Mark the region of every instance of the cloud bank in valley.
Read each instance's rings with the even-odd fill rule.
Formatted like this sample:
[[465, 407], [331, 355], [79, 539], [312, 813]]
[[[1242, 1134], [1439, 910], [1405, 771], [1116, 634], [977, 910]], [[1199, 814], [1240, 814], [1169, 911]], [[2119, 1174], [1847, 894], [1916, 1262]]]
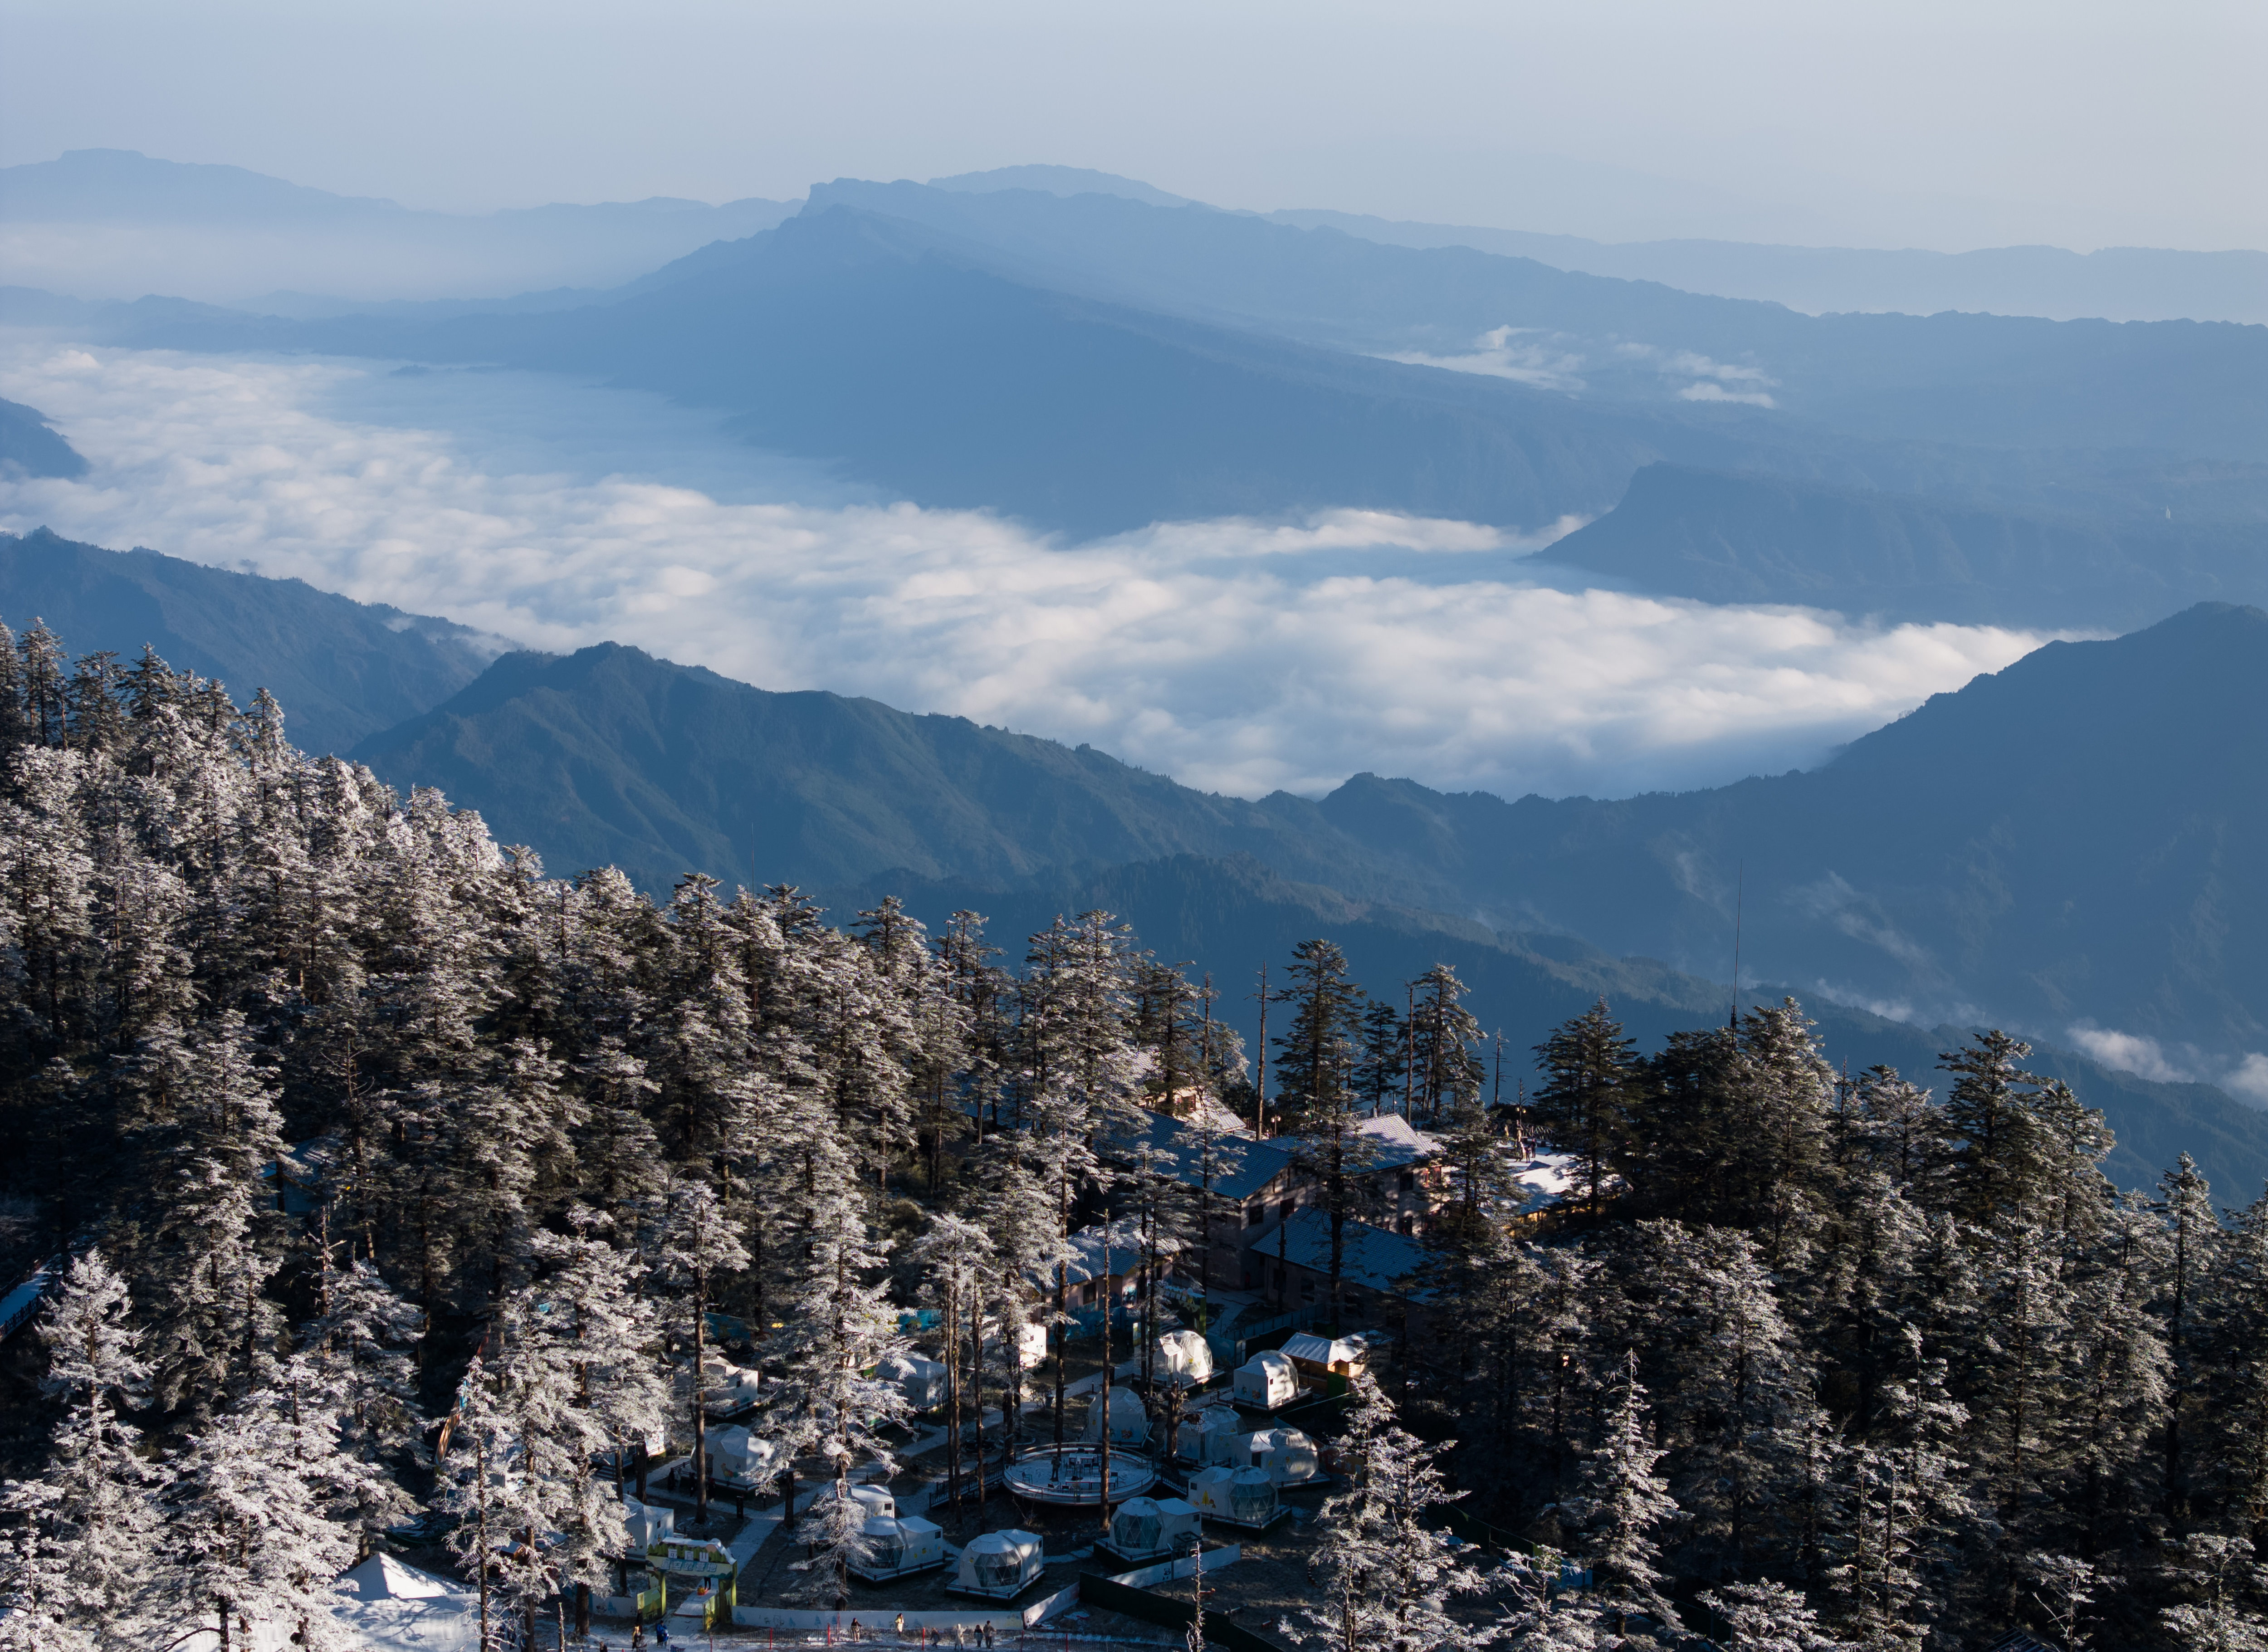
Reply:
[[1927, 697], [2011, 661], [2043, 639], [2014, 631], [1944, 624], [1869, 628], [1800, 608], [1722, 607], [1554, 586], [1517, 558], [1568, 523], [1525, 539], [1486, 527], [1342, 510], [1296, 523], [1179, 523], [1068, 549], [995, 516], [883, 503], [814, 468], [733, 447], [700, 415], [619, 393], [493, 374], [392, 376], [373, 364], [234, 359], [70, 347], [22, 335], [0, 343], [0, 393], [53, 417], [94, 467], [83, 481], [0, 483], [0, 524], [257, 571], [480, 626], [548, 650], [615, 639], [770, 689], [823, 688], [1095, 746], [1195, 785], [1252, 796], [1279, 787], [1314, 793], [1366, 769], [1456, 789], [1605, 794], [1705, 785], [1807, 763]]

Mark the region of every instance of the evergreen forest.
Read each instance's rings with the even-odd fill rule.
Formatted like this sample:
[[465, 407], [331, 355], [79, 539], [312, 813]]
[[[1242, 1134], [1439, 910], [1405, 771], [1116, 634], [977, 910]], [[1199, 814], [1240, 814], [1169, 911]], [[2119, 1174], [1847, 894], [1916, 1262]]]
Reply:
[[[0, 649], [0, 1246], [12, 1277], [52, 1258], [58, 1283], [4, 1353], [0, 1646], [68, 1652], [166, 1647], [202, 1627], [228, 1652], [255, 1621], [341, 1646], [325, 1607], [336, 1576], [405, 1529], [436, 1534], [480, 1593], [483, 1633], [573, 1641], [624, 1547], [622, 1508], [661, 1441], [703, 1454], [717, 1394], [755, 1368], [755, 1430], [803, 1477], [846, 1483], [905, 1441], [909, 1401], [877, 1368], [916, 1343], [946, 1365], [954, 1421], [997, 1407], [1008, 1424], [953, 1433], [952, 1493], [1005, 1457], [1063, 1437], [1073, 1339], [1072, 1235], [1107, 1221], [1156, 1263], [1138, 1309], [1152, 1324], [1166, 1263], [1243, 1208], [1127, 1144], [1168, 1110], [1224, 1160], [1255, 1120], [1290, 1149], [1298, 1195], [1331, 1234], [1323, 1324], [1336, 1313], [1348, 1236], [1377, 1214], [1365, 1120], [1398, 1111], [1433, 1139], [1421, 1254], [1338, 1416], [1305, 1611], [1268, 1629], [1299, 1645], [1360, 1648], [1980, 1648], [2020, 1628], [2065, 1649], [2268, 1647], [2268, 1194], [2211, 1188], [2185, 1157], [2148, 1189], [2112, 1185], [2102, 1118], [2003, 1032], [1980, 1029], [1931, 1073], [1842, 1070], [1793, 999], [1638, 1049], [1608, 1006], [1526, 1035], [1512, 1082], [1448, 970], [1364, 989], [1328, 939], [1268, 962], [1269, 1036], [1243, 1044], [1248, 984], [1193, 979], [1101, 911], [1064, 915], [1033, 936], [992, 936], [973, 912], [930, 934], [890, 900], [838, 919], [788, 886], [733, 890], [691, 875], [659, 900], [605, 867], [559, 877], [430, 790], [401, 797], [357, 764], [296, 750], [281, 706], [142, 659], [79, 658], [38, 625]], [[810, 1524], [809, 1598], [839, 1601], [862, 1531], [844, 1494]], [[1539, 1205], [1512, 1179], [1545, 1146], [1566, 1172], [1560, 1197]], [[1031, 1368], [1017, 1354], [1035, 1324], [1049, 1347]], [[1194, 1262], [1171, 1288], [1203, 1302]]]

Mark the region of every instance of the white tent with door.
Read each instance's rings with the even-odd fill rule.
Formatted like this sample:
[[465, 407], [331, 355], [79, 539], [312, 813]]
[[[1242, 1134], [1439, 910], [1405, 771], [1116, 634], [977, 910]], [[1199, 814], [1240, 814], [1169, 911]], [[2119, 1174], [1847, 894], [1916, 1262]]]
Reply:
[[708, 1449], [711, 1474], [719, 1485], [736, 1490], [755, 1491], [766, 1486], [779, 1474], [783, 1460], [777, 1442], [755, 1435], [746, 1427], [730, 1427], [717, 1431], [709, 1437]]
[[868, 1558], [850, 1563], [850, 1571], [870, 1581], [882, 1582], [943, 1566], [947, 1560], [941, 1527], [918, 1517], [894, 1518], [873, 1517], [864, 1522], [863, 1532]]
[[1228, 1464], [1236, 1460], [1233, 1455], [1238, 1437], [1244, 1432], [1242, 1419], [1228, 1405], [1210, 1405], [1182, 1420], [1177, 1428], [1174, 1444], [1176, 1455], [1184, 1460], [1202, 1464]]
[[1291, 1403], [1299, 1396], [1298, 1371], [1291, 1359], [1278, 1351], [1265, 1351], [1253, 1356], [1233, 1374], [1233, 1390], [1236, 1403], [1257, 1408], [1273, 1410]]
[[1021, 1530], [1005, 1529], [984, 1533], [972, 1539], [961, 1551], [956, 1577], [949, 1588], [954, 1592], [1001, 1599], [1010, 1598], [1039, 1580], [1044, 1563], [1043, 1543], [1038, 1535]]
[[1263, 1527], [1275, 1518], [1278, 1507], [1276, 1486], [1264, 1469], [1217, 1465], [1199, 1470], [1189, 1479], [1188, 1500], [1204, 1516], [1252, 1528]]
[[1108, 1546], [1112, 1552], [1130, 1562], [1141, 1563], [1187, 1552], [1197, 1538], [1200, 1516], [1197, 1508], [1182, 1499], [1137, 1497], [1129, 1500], [1112, 1515]]
[[942, 1362], [911, 1354], [893, 1354], [880, 1361], [877, 1373], [880, 1379], [895, 1385], [917, 1411], [926, 1412], [944, 1404], [947, 1397], [948, 1369]]
[[1272, 1483], [1278, 1486], [1308, 1484], [1322, 1476], [1319, 1455], [1312, 1440], [1299, 1429], [1274, 1428], [1255, 1432], [1239, 1438], [1245, 1463], [1267, 1472]]
[[[1145, 1443], [1149, 1437], [1150, 1427], [1148, 1413], [1140, 1396], [1130, 1388], [1116, 1387], [1111, 1390], [1108, 1403], [1108, 1425], [1109, 1440], [1114, 1446], [1132, 1447]], [[1084, 1438], [1097, 1442], [1103, 1437], [1105, 1424], [1105, 1404], [1099, 1394], [1089, 1405]]]
[[1215, 1371], [1211, 1352], [1204, 1336], [1197, 1331], [1183, 1329], [1160, 1334], [1156, 1342], [1155, 1370], [1160, 1378], [1195, 1385], [1209, 1381]]

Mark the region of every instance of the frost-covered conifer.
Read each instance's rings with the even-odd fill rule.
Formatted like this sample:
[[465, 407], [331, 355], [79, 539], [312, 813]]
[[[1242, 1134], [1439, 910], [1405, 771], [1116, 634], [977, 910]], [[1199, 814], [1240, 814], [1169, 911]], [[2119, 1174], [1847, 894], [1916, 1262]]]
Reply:
[[74, 1641], [103, 1648], [135, 1646], [146, 1626], [157, 1521], [150, 1501], [166, 1478], [136, 1451], [140, 1433], [120, 1418], [119, 1409], [143, 1400], [150, 1366], [139, 1357], [126, 1286], [96, 1250], [71, 1264], [39, 1331], [49, 1355], [42, 1388], [64, 1400], [65, 1409], [44, 1474], [32, 1481], [8, 1483], [0, 1507], [11, 1529], [1, 1626], [27, 1647]]
[[1661, 1547], [1653, 1534], [1660, 1524], [1678, 1514], [1678, 1506], [1655, 1467], [1665, 1453], [1649, 1440], [1647, 1392], [1638, 1381], [1635, 1353], [1628, 1356], [1598, 1443], [1584, 1460], [1575, 1506], [1585, 1530], [1583, 1552], [1601, 1596], [1620, 1608], [1665, 1619], [1671, 1612], [1661, 1587], [1667, 1580], [1658, 1565]]
[[1305, 1641], [1348, 1652], [1379, 1647], [1399, 1652], [1451, 1651], [1485, 1645], [1489, 1633], [1452, 1613], [1452, 1598], [1484, 1587], [1477, 1570], [1459, 1564], [1449, 1538], [1428, 1519], [1432, 1511], [1454, 1500], [1434, 1461], [1437, 1453], [1397, 1426], [1393, 1407], [1372, 1376], [1355, 1377], [1340, 1450], [1347, 1484], [1326, 1501], [1320, 1514], [1322, 1534], [1312, 1556], [1319, 1603], [1301, 1609]]

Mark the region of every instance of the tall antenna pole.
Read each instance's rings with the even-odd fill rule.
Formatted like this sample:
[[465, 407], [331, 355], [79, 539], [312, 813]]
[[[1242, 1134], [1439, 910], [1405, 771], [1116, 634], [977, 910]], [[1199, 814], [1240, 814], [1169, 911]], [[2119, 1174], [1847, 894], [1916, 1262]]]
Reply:
[[1742, 921], [1744, 896], [1744, 860], [1736, 864], [1736, 895], [1735, 943], [1733, 979], [1733, 999], [1728, 1018], [1728, 1029], [1737, 1032], [1739, 987], [1741, 970]]

